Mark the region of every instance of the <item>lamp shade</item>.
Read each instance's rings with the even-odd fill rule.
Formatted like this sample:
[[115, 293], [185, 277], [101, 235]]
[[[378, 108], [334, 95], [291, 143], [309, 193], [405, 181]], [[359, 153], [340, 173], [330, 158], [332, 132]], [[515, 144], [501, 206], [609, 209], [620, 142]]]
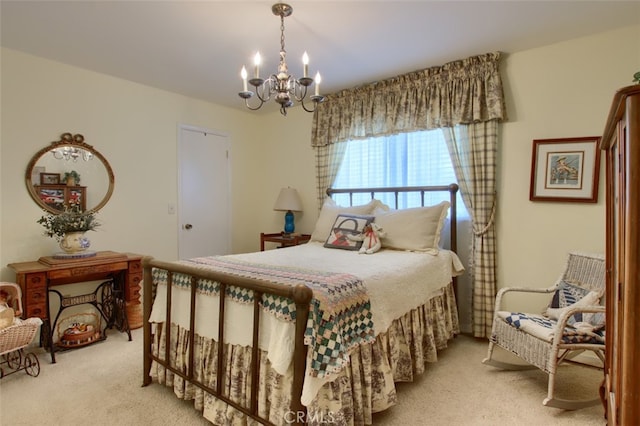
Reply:
[[302, 203], [300, 198], [295, 188], [286, 187], [288, 188], [282, 188], [274, 205], [273, 209], [279, 211], [302, 211]]

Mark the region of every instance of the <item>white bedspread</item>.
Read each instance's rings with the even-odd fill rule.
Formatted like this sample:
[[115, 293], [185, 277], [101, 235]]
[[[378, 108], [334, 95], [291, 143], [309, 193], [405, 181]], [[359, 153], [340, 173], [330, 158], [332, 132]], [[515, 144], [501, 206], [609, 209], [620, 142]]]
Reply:
[[237, 258], [258, 263], [289, 266], [334, 272], [347, 272], [360, 278], [365, 284], [369, 292], [376, 335], [387, 330], [393, 320], [398, 318], [408, 311], [422, 305], [451, 281], [451, 277], [460, 275], [464, 271], [464, 267], [456, 254], [447, 250], [442, 250], [436, 255], [425, 253], [390, 250], [384, 249], [372, 255], [359, 254], [355, 251], [325, 248], [321, 242], [310, 242], [305, 244], [288, 248], [230, 256]]
[[[324, 248], [318, 241], [297, 246], [260, 252], [233, 255], [229, 257], [257, 263], [334, 272], [347, 272], [360, 278], [366, 285], [370, 298], [375, 334], [386, 331], [393, 321], [407, 312], [424, 304], [451, 282], [451, 277], [459, 275], [465, 270], [456, 253], [442, 249], [437, 255], [384, 249], [372, 255], [359, 254], [355, 251]], [[285, 374], [291, 365], [294, 343], [294, 323], [285, 321], [262, 312], [259, 345], [261, 349], [268, 351], [268, 357], [274, 368], [280, 374]], [[251, 345], [252, 333], [246, 322], [252, 317], [253, 306], [230, 302], [225, 305], [225, 342], [247, 346]], [[199, 335], [215, 339], [218, 331], [217, 315], [209, 314], [218, 310], [218, 296], [197, 295], [196, 331]], [[172, 294], [172, 322], [189, 329], [189, 292], [173, 289]], [[166, 300], [166, 291], [159, 286], [149, 322], [158, 323], [165, 322]], [[308, 405], [322, 385], [330, 380], [320, 379], [307, 375], [304, 385], [302, 403]]]

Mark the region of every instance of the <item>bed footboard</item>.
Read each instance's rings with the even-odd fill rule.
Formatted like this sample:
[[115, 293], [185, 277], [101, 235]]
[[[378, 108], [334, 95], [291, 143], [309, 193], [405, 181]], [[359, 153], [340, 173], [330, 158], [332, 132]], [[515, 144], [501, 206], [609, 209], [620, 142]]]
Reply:
[[[273, 424], [258, 416], [258, 377], [260, 313], [262, 295], [269, 294], [293, 300], [296, 306], [295, 333], [295, 347], [293, 357], [293, 383], [291, 393], [291, 410], [295, 415], [296, 424], [303, 424], [306, 416], [306, 407], [301, 404], [301, 398], [305, 373], [307, 349], [304, 338], [313, 290], [302, 284], [293, 287], [250, 278], [236, 276], [213, 270], [205, 270], [178, 263], [158, 261], [150, 257], [144, 257], [143, 264], [144, 337], [143, 386], [147, 386], [152, 382], [151, 371], [152, 362], [157, 362], [166, 369], [262, 424]], [[251, 393], [249, 407], [242, 406], [224, 395], [222, 386], [224, 382], [223, 354], [224, 344], [218, 344], [218, 376], [215, 389], [199, 381], [194, 375], [195, 367], [194, 352], [197, 284], [199, 280], [208, 280], [218, 283], [220, 287], [220, 295], [224, 295], [227, 287], [232, 286], [253, 291], [253, 315], [252, 334], [253, 338], [251, 362]], [[159, 269], [167, 272], [167, 296], [165, 326], [170, 327], [171, 321], [171, 294], [172, 282], [175, 274], [183, 274], [190, 277], [190, 298], [189, 357], [185, 372], [171, 366], [169, 353], [171, 333], [165, 333], [166, 342], [164, 359], [153, 354], [152, 347], [151, 312], [156, 290], [152, 274], [152, 269]], [[218, 322], [219, 326], [217, 341], [221, 343], [225, 342], [224, 335], [225, 297], [219, 297]]]

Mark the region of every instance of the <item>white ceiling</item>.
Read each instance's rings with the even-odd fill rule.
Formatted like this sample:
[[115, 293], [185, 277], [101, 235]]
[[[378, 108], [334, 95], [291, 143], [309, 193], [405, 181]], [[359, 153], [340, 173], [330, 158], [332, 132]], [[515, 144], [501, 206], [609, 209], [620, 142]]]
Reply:
[[[280, 41], [280, 18], [271, 13], [272, 1], [14, 1], [0, 0], [1, 46], [231, 107], [244, 108], [237, 94], [242, 88], [239, 72], [243, 64], [250, 70], [253, 56], [258, 49], [263, 57], [262, 76], [276, 71]], [[295, 11], [285, 21], [286, 50], [290, 73], [300, 77], [302, 53], [306, 50], [310, 57], [310, 74], [320, 71], [322, 78], [321, 92], [326, 93], [492, 51], [512, 53], [625, 26], [640, 24], [640, 1], [414, 1], [326, 1], [290, 0]]]

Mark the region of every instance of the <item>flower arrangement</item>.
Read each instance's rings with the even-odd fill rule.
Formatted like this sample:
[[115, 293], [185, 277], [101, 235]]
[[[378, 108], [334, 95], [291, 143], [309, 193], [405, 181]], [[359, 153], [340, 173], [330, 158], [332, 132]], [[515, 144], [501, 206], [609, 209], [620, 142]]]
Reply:
[[66, 233], [73, 232], [79, 232], [94, 231], [100, 224], [96, 217], [96, 213], [91, 211], [85, 212], [79, 211], [78, 207], [75, 207], [66, 209], [60, 214], [47, 213], [37, 220], [37, 223], [41, 224], [45, 229], [44, 235], [54, 238], [59, 242], [62, 240]]

